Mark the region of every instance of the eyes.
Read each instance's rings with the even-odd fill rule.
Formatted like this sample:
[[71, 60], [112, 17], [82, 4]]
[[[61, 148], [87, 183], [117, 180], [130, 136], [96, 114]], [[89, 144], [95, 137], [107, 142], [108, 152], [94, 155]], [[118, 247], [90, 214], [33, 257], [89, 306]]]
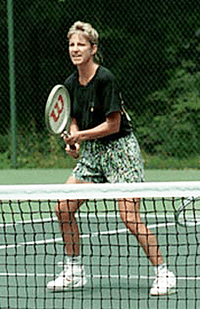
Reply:
[[69, 47], [70, 49], [83, 48], [81, 49], [85, 48], [86, 49], [91, 47], [91, 45], [88, 39], [83, 35], [79, 33], [76, 33], [72, 35], [69, 39]]
[[87, 44], [82, 42], [78, 42], [76, 43], [74, 42], [70, 42], [69, 44], [69, 48], [78, 47], [87, 47]]
[[72, 42], [72, 43], [69, 44], [69, 47], [72, 47], [76, 45], [79, 46], [85, 46], [87, 44], [82, 43], [78, 43], [76, 44]]

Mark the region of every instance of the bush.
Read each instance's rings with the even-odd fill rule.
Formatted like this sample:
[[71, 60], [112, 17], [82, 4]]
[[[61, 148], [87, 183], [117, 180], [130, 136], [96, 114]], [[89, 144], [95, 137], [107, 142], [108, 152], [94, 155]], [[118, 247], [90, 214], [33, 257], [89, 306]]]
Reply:
[[[32, 120], [28, 126], [21, 126], [17, 131], [17, 167], [34, 168], [72, 168], [75, 164], [75, 160], [71, 159], [71, 157], [67, 156], [64, 149], [64, 143], [61, 138], [58, 138], [49, 134], [48, 131], [38, 132], [33, 121]], [[3, 136], [0, 136], [1, 148], [1, 153], [0, 158], [2, 163], [1, 168], [11, 168], [11, 156], [10, 137], [9, 132]]]
[[164, 156], [170, 156], [180, 158], [189, 157], [200, 152], [200, 138], [199, 140], [200, 129], [199, 125], [200, 121], [200, 73], [191, 74], [186, 71], [188, 70], [178, 69], [165, 90], [158, 91], [148, 96], [146, 101], [148, 112], [146, 112], [139, 118], [140, 125], [137, 129], [137, 134], [139, 138], [140, 144], [144, 151], [150, 154], [156, 154]]

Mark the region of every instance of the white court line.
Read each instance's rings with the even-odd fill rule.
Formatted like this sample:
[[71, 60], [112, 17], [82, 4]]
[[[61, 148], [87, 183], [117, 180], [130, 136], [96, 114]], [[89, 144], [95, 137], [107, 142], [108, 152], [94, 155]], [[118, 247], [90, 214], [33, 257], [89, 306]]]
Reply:
[[[120, 278], [127, 279], [134, 279], [138, 280], [139, 279], [145, 280], [152, 279], [152, 280], [156, 277], [152, 276], [145, 276], [129, 275], [131, 276], [123, 275], [119, 275], [121, 276], [115, 275], [87, 275], [88, 280], [89, 279], [104, 279], [111, 278], [116, 279]], [[45, 273], [47, 274], [40, 273], [42, 274], [36, 273], [0, 273], [1, 278], [2, 277], [33, 277], [53, 277], [54, 275], [55, 274], [51, 274]], [[39, 244], [52, 243], [60, 241], [62, 241], [62, 238], [53, 238], [55, 239], [44, 240], [33, 242], [27, 242], [16, 245], [0, 246], [0, 250], [5, 249], [6, 247], [6, 249], [28, 245], [34, 245]], [[87, 238], [92, 237], [103, 234], [110, 234], [110, 235], [118, 233], [123, 233], [129, 231], [126, 229], [121, 229], [119, 230], [113, 230], [109, 231], [97, 232], [90, 234], [81, 235], [80, 237], [83, 238]], [[176, 224], [174, 223], [160, 223], [162, 224], [157, 224], [149, 225], [148, 228], [154, 228], [166, 226], [172, 226]], [[185, 280], [189, 281], [200, 280], [200, 277], [178, 277], [175, 279], [180, 280]]]
[[[26, 224], [39, 223], [48, 222], [57, 221], [57, 217], [51, 217], [53, 218], [49, 218], [30, 220], [18, 221], [11, 223], [2, 223], [1, 222], [0, 227], [17, 226], [16, 225]], [[77, 214], [76, 217], [77, 218], [81, 217], [86, 218], [90, 217], [93, 218], [110, 218], [120, 218], [120, 215], [118, 214], [111, 214], [99, 213], [98, 215], [93, 213], [86, 214], [82, 213], [84, 214]], [[162, 215], [164, 214], [149, 214], [145, 215], [142, 213], [141, 212], [141, 217], [144, 218], [174, 218], [174, 215], [172, 214]]]
[[[54, 239], [40, 240], [38, 241], [24, 242], [17, 244], [8, 245], [4, 245], [0, 246], [0, 250], [6, 249], [17, 248], [22, 246], [35, 245], [51, 243], [62, 241], [62, 238], [52, 238]], [[125, 228], [126, 229], [113, 230], [109, 231], [95, 232], [90, 234], [86, 234], [80, 235], [80, 238], [90, 238], [99, 235], [113, 235], [126, 232], [129, 232], [129, 230]], [[175, 225], [175, 223], [163, 223], [159, 224], [155, 224], [146, 226], [151, 229], [154, 228], [162, 227], [171, 226]]]
[[[110, 278], [115, 279], [121, 278], [119, 279], [145, 279], [143, 280], [151, 279], [155, 279], [155, 276], [147, 276], [129, 275], [131, 276], [123, 275], [87, 275], [85, 276], [89, 279], [106, 279]], [[11, 277], [55, 277], [55, 274], [50, 273], [52, 274], [45, 273], [47, 274], [39, 273], [0, 273], [1, 278], [2, 277], [6, 277], [10, 276]], [[176, 277], [177, 280], [188, 280], [186, 281], [200, 280], [200, 277], [186, 277], [182, 276], [180, 277]]]

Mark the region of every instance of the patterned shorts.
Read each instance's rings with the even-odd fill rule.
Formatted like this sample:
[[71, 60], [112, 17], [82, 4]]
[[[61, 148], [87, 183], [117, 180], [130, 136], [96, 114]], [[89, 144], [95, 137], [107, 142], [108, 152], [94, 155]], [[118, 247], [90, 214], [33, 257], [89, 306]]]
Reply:
[[141, 155], [140, 149], [136, 138], [132, 132], [128, 136], [122, 137], [116, 140], [110, 141], [86, 141], [83, 146], [82, 154], [73, 172], [73, 177], [80, 180], [88, 182], [97, 183], [106, 183], [104, 182], [113, 183], [123, 183], [144, 182], [144, 172], [143, 161]]

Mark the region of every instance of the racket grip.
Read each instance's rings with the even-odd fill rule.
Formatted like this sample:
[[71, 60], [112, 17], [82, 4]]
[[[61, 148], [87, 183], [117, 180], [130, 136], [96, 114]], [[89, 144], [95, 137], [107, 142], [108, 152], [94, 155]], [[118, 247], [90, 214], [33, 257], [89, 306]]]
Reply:
[[76, 150], [76, 146], [74, 145], [70, 145], [70, 147], [72, 150]]
[[[70, 147], [72, 150], [76, 150], [76, 146], [74, 145], [70, 145]], [[63, 134], [64, 136], [68, 137], [69, 135], [67, 131], [64, 131]]]
[[[70, 147], [72, 150], [76, 150], [76, 146], [73, 144], [74, 145], [70, 145]], [[80, 156], [79, 155], [78, 153], [74, 155], [75, 160], [76, 159]]]
[[[76, 146], [74, 145], [70, 145], [70, 147], [72, 150], [76, 150]], [[74, 156], [75, 159], [79, 158], [79, 154], [77, 152]]]
[[[72, 150], [76, 150], [76, 146], [73, 144], [74, 145], [70, 145], [70, 147]], [[67, 131], [65, 131], [62, 133], [66, 136], [70, 136], [69, 135]], [[78, 158], [79, 156], [78, 152], [74, 158]]]
[[[72, 150], [76, 150], [76, 146], [73, 144], [74, 145], [70, 145], [70, 147]], [[75, 160], [76, 159], [80, 156], [79, 155], [78, 153], [74, 155]]]

